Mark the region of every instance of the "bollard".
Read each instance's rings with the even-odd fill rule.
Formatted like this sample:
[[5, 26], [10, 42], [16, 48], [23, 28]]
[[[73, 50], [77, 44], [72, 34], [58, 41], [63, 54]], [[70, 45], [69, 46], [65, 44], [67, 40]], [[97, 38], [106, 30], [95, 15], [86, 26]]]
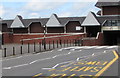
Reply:
[[35, 41], [34, 43], [34, 52], [36, 52]]
[[22, 55], [22, 46], [20, 47], [21, 53]]
[[15, 47], [13, 47], [13, 55], [15, 55]]
[[44, 39], [44, 49], [46, 52], [46, 41]]
[[29, 44], [28, 42], [28, 53], [30, 53], [30, 51], [29, 48], [30, 50]]
[[4, 57], [8, 56], [6, 54], [6, 48], [4, 48]]

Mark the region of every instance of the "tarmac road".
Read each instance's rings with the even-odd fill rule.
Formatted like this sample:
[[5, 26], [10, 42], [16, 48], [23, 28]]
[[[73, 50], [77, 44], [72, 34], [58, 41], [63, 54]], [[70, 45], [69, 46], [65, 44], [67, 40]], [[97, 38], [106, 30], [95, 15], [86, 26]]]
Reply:
[[[118, 59], [119, 57], [116, 51], [114, 50], [118, 50], [118, 47], [116, 46], [87, 46], [79, 47], [75, 46], [77, 47], [71, 47], [59, 49], [57, 49], [47, 52], [34, 54], [32, 55], [26, 55], [4, 59], [2, 61], [2, 73], [3, 77], [2, 78], [38, 78], [41, 76], [50, 76], [54, 77], [56, 76], [60, 76], [61, 78], [65, 76], [71, 76], [68, 78], [75, 76], [97, 76], [110, 76], [106, 78], [108, 78], [113, 76], [118, 77]], [[107, 70], [112, 70], [112, 72], [110, 71]]]

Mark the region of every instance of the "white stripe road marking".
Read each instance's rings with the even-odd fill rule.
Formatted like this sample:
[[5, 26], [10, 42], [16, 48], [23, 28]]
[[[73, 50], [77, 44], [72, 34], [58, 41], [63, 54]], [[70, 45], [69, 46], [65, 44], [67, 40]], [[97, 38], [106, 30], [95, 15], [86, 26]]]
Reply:
[[[48, 59], [57, 58], [55, 57], [66, 55], [71, 54], [71, 52], [70, 52], [66, 54], [62, 54], [56, 55], [51, 58], [52, 57], [41, 59], [35, 60], [29, 63], [18, 65], [9, 67], [5, 67], [2, 69], [8, 69], [15, 68], [28, 65], [41, 61], [43, 61]], [[55, 68], [57, 66], [56, 64]]]
[[20, 67], [25, 66], [30, 64], [23, 64], [19, 65], [10, 67], [3, 67], [3, 69], [10, 69]]
[[74, 62], [72, 61], [68, 61], [60, 63], [59, 63], [54, 66], [50, 68], [41, 68], [44, 70], [54, 69], [61, 64], [69, 63], [70, 62]]
[[[41, 54], [53, 52], [55, 50], [51, 50], [51, 51], [44, 52], [35, 54], [29, 55], [24, 55], [17, 57], [12, 56], [12, 58], [1, 60], [3, 61], [7, 61], [17, 59], [24, 57], [30, 56], [39, 55]], [[14, 57], [14, 58], [13, 59], [13, 57]]]

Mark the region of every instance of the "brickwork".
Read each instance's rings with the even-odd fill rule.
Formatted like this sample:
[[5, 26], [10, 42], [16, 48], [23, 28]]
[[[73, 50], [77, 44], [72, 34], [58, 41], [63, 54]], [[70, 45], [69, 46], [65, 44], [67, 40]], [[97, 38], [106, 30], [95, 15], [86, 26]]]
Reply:
[[[16, 43], [20, 44], [18, 43], [21, 43], [22, 40], [27, 39], [32, 39], [33, 38], [33, 40], [22, 41], [24, 42], [22, 43], [32, 43], [37, 42], [35, 43], [41, 42], [42, 42], [42, 41], [44, 38], [43, 39], [44, 35], [45, 34], [12, 34], [4, 33], [3, 38], [4, 44]], [[48, 43], [50, 42], [48, 41], [54, 41], [52, 40], [57, 41], [57, 40], [60, 41], [60, 39], [63, 43], [65, 39], [66, 40], [71, 40], [71, 41], [75, 39], [80, 39], [86, 37], [86, 35], [84, 34], [77, 34], [73, 35], [67, 34], [46, 34], [46, 37], [49, 37], [45, 39], [47, 44]], [[35, 38], [42, 38], [40, 39], [34, 39]]]
[[99, 46], [104, 45], [104, 42], [103, 33], [99, 33], [98, 38], [91, 38], [83, 39], [83, 46]]

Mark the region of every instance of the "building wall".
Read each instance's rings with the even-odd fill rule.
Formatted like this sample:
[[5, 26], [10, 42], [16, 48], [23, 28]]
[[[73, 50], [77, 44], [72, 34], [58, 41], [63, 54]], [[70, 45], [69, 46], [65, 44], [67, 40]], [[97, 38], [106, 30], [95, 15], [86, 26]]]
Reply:
[[7, 27], [7, 24], [2, 24], [2, 32], [11, 32], [12, 30]]
[[69, 33], [79, 33], [84, 31], [83, 27], [82, 30], [76, 30], [76, 26], [80, 26], [79, 27], [81, 26], [79, 22], [77, 21], [71, 21], [67, 23], [66, 26], [66, 32]]
[[103, 15], [120, 15], [120, 6], [116, 7], [118, 6], [113, 6], [107, 7], [109, 6], [105, 7], [102, 7]]
[[[3, 36], [3, 40], [4, 44], [9, 44], [14, 43], [21, 44], [23, 39], [30, 39], [32, 40], [23, 41], [24, 44], [29, 43], [33, 44], [34, 42], [38, 43], [43, 41], [42, 40], [45, 38], [43, 36], [45, 35], [41, 34], [14, 34], [4, 33]], [[60, 40], [62, 40], [62, 42], [66, 41], [67, 40], [71, 41], [69, 40], [73, 41], [75, 39], [80, 39], [86, 37], [86, 34], [77, 34], [73, 35], [67, 34], [46, 34], [46, 37], [50, 37], [51, 38], [47, 38], [45, 39], [47, 44], [48, 42], [49, 44], [49, 40], [51, 42], [54, 40], [56, 42]], [[35, 38], [41, 38], [39, 39], [33, 39]]]
[[13, 33], [28, 33], [28, 28], [13, 28]]
[[84, 46], [99, 46], [104, 45], [104, 38], [103, 33], [101, 33], [99, 32], [98, 38], [91, 38], [83, 39], [82, 44]]
[[64, 27], [48, 27], [47, 29], [47, 33], [64, 33]]
[[37, 22], [36, 23], [32, 23], [29, 27], [30, 29], [30, 33], [43, 33], [44, 31], [44, 29], [42, 25], [40, 24], [42, 23]]

